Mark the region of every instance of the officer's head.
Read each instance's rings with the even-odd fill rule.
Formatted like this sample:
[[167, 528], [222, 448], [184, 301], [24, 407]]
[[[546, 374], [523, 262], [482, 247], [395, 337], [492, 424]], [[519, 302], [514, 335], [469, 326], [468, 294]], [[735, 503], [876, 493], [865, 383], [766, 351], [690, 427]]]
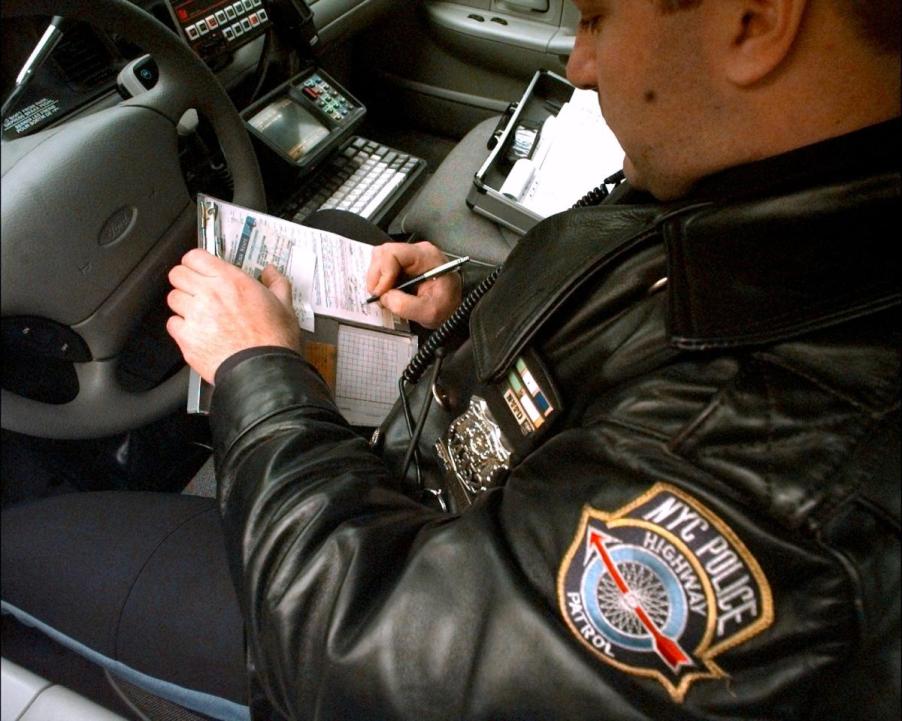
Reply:
[[776, 154], [899, 115], [900, 97], [899, 39], [899, 0], [573, 0], [581, 12], [581, 23], [567, 72], [575, 86], [598, 89], [602, 112], [627, 154], [624, 167], [629, 181], [663, 199], [681, 196], [701, 177], [718, 170]]

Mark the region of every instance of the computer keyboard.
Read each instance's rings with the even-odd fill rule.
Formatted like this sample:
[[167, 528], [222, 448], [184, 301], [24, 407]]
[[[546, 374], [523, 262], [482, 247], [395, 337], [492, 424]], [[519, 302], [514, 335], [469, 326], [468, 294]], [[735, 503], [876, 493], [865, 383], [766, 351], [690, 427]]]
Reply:
[[280, 214], [296, 222], [302, 222], [315, 211], [332, 208], [349, 211], [377, 223], [405, 192], [425, 167], [426, 161], [358, 136], [348, 140], [326, 163], [304, 182], [298, 191], [283, 207]]

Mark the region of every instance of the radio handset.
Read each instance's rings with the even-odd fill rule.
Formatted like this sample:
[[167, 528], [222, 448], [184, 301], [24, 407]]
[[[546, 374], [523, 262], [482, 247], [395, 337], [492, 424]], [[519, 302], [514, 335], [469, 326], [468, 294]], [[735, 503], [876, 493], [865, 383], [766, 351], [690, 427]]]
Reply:
[[268, 0], [267, 7], [273, 20], [273, 30], [277, 33], [294, 49], [300, 52], [302, 56], [308, 54], [309, 50], [315, 47], [319, 41], [312, 11], [304, 0]]

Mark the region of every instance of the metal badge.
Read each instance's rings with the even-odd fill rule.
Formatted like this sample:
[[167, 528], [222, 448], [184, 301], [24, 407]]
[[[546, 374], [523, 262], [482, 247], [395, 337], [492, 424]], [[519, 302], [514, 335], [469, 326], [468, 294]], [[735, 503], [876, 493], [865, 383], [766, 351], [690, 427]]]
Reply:
[[448, 473], [452, 475], [471, 496], [481, 493], [496, 485], [503, 471], [508, 471], [511, 452], [504, 443], [502, 431], [492, 416], [485, 399], [474, 395], [470, 400], [467, 410], [451, 423], [443, 438], [436, 441], [435, 448]]

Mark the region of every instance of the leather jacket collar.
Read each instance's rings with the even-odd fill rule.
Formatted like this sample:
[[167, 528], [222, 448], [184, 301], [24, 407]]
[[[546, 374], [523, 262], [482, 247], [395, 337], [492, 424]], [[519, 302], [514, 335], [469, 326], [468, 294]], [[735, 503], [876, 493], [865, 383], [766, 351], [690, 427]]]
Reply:
[[673, 344], [684, 349], [723, 348], [781, 340], [802, 332], [837, 323], [899, 302], [897, 253], [900, 180], [896, 173], [728, 206], [714, 206], [678, 216], [662, 225], [668, 256], [670, 337]]
[[902, 122], [899, 118], [714, 175], [700, 182], [688, 200], [713, 202], [714, 206], [676, 217], [661, 228], [667, 243], [671, 341], [682, 349], [727, 347], [778, 340], [899, 302], [897, 246], [900, 187], [899, 157]]
[[[670, 343], [689, 351], [775, 341], [884, 308], [900, 301], [895, 253], [900, 187], [897, 154], [900, 121], [895, 120], [776, 157], [723, 172], [702, 182], [691, 196], [674, 205], [607, 205], [570, 211], [544, 220], [515, 247], [504, 268], [518, 267], [516, 273], [502, 272], [494, 288], [473, 313], [471, 327], [478, 376], [483, 382], [500, 376], [518, 352], [533, 338], [545, 321], [573, 295], [598, 281], [617, 259], [662, 241], [667, 253]], [[567, 248], [548, 253], [548, 238], [567, 237]]]

